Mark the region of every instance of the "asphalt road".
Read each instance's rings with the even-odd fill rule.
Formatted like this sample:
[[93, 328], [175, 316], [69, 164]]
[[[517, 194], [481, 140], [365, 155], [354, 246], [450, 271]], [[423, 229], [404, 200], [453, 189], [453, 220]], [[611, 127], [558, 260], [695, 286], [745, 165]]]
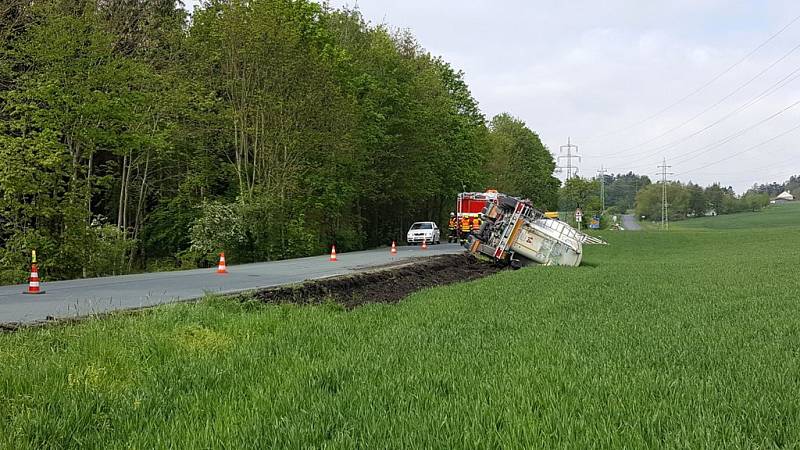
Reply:
[[641, 225], [639, 224], [634, 215], [622, 215], [622, 227], [627, 231], [638, 231], [642, 229]]
[[32, 323], [51, 318], [63, 318], [84, 316], [116, 310], [138, 308], [201, 297], [207, 293], [228, 293], [295, 283], [315, 279], [361, 272], [377, 267], [413, 258], [463, 252], [463, 248], [456, 244], [440, 244], [423, 250], [419, 247], [398, 247], [398, 255], [393, 257], [388, 248], [357, 252], [338, 254], [338, 262], [330, 262], [328, 255], [281, 261], [230, 266], [228, 275], [216, 275], [216, 268], [141, 274], [43, 283], [42, 287], [47, 293], [40, 295], [23, 295], [26, 285], [0, 286], [0, 323]]

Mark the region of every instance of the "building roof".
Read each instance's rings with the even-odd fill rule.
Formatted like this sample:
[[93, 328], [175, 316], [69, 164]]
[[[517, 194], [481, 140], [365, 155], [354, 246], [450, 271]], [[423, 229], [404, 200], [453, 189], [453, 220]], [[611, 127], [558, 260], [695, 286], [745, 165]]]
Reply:
[[788, 191], [784, 191], [783, 193], [779, 194], [776, 198], [776, 200], [783, 200], [790, 201], [794, 200], [794, 196]]

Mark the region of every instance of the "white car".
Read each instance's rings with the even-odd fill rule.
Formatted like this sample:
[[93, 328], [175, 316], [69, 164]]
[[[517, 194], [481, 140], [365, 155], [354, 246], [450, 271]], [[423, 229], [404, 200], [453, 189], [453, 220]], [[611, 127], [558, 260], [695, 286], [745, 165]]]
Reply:
[[415, 222], [410, 228], [407, 234], [407, 241], [409, 245], [421, 244], [421, 243], [426, 242], [430, 244], [438, 244], [440, 241], [440, 230], [434, 222]]

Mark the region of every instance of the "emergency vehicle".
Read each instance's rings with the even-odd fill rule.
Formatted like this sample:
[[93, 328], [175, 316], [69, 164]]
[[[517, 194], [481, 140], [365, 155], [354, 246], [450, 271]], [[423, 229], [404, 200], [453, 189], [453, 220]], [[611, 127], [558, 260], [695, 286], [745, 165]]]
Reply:
[[483, 193], [473, 192], [466, 192], [458, 194], [456, 210], [456, 217], [459, 221], [463, 217], [473, 218], [479, 216], [487, 205], [491, 202], [496, 204], [499, 193], [495, 190], [489, 190]]

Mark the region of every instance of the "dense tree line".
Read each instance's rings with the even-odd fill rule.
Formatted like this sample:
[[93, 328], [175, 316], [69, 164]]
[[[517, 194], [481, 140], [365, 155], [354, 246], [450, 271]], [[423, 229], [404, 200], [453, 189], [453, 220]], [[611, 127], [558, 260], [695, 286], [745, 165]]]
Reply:
[[[0, 7], [0, 258], [0, 282], [24, 280], [29, 249], [39, 249], [43, 271], [50, 279], [102, 275], [146, 269], [208, 265], [223, 249], [233, 262], [278, 259], [326, 252], [334, 242], [343, 251], [385, 244], [399, 237], [412, 221], [445, 219], [461, 189], [480, 190], [494, 185], [547, 206], [555, 203], [558, 181], [552, 177], [553, 159], [536, 135], [518, 120], [503, 114], [488, 125], [460, 72], [425, 51], [411, 34], [368, 24], [357, 11], [332, 9], [306, 0], [206, 1], [190, 18], [175, 0], [6, 0]], [[507, 169], [502, 180], [490, 180], [485, 165]]]
[[636, 194], [643, 188], [651, 184], [650, 178], [644, 175], [638, 175], [630, 172], [626, 174], [605, 175], [605, 204], [613, 213], [620, 214], [635, 208], [636, 198]]
[[[621, 175], [605, 175], [605, 208], [603, 212], [601, 194], [601, 179], [598, 177], [591, 179], [576, 177], [567, 180], [559, 190], [559, 210], [567, 212], [580, 208], [584, 211], [584, 218], [597, 214], [620, 214], [633, 209], [637, 216], [646, 220], [660, 221], [662, 212], [663, 185], [659, 183], [653, 184], [647, 176], [640, 176], [632, 173]], [[758, 211], [769, 204], [770, 198], [785, 190], [791, 190], [794, 182], [800, 185], [800, 177], [793, 177], [784, 184], [773, 183], [766, 185], [757, 185], [742, 195], [737, 195], [731, 187], [724, 187], [717, 183], [704, 188], [694, 183], [671, 182], [667, 184], [667, 194], [670, 220], [678, 220], [700, 216], [728, 214], [747, 211]]]
[[[605, 209], [604, 213], [621, 214], [634, 208], [637, 193], [644, 187], [650, 185], [651, 181], [647, 176], [639, 175], [630, 172], [626, 174], [605, 174], [602, 178], [598, 177], [591, 179], [576, 177], [569, 179], [564, 183], [559, 192], [559, 211], [573, 211], [578, 207], [588, 213], [595, 214], [601, 213], [604, 203]], [[604, 202], [600, 193], [604, 193]]]
[[767, 184], [756, 184], [747, 192], [766, 194], [770, 197], [775, 197], [785, 191], [788, 191], [797, 197], [800, 197], [800, 175], [791, 176], [787, 181], [780, 183], [774, 182]]
[[[667, 184], [667, 198], [669, 206], [669, 220], [678, 220], [702, 216], [728, 214], [747, 211], [758, 211], [769, 204], [770, 198], [768, 194], [749, 191], [745, 195], [738, 196], [731, 187], [724, 187], [717, 183], [704, 188], [696, 184], [690, 183], [671, 182]], [[662, 212], [663, 184], [652, 184], [640, 190], [636, 197], [636, 214], [648, 220], [661, 221]]]

